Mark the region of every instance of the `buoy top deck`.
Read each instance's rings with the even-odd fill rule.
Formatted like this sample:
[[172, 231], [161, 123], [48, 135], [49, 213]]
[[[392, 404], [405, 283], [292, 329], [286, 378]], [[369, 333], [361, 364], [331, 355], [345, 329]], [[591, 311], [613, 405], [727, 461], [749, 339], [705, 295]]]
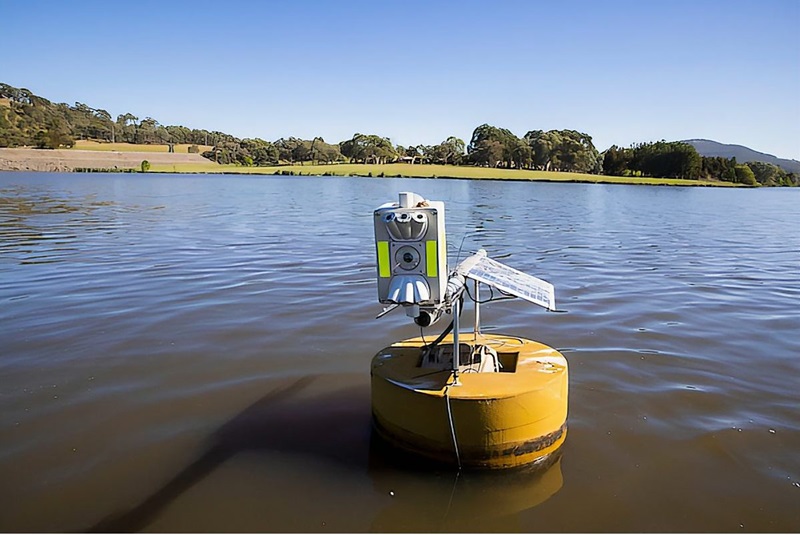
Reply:
[[[539, 342], [506, 335], [488, 335], [480, 334], [475, 338], [466, 335], [469, 343], [489, 346], [497, 352], [501, 367], [499, 373], [472, 373], [461, 368], [458, 386], [450, 389], [449, 395], [454, 398], [499, 399], [513, 397], [548, 385], [553, 375], [561, 373], [568, 367], [565, 357], [555, 349]], [[402, 388], [411, 389], [435, 396], [444, 396], [445, 387], [454, 384], [454, 373], [450, 365], [442, 369], [432, 369], [421, 366], [421, 349], [424, 344], [423, 338], [418, 337], [397, 342], [377, 354], [372, 365], [372, 373]], [[454, 336], [449, 335], [441, 343], [450, 347]]]

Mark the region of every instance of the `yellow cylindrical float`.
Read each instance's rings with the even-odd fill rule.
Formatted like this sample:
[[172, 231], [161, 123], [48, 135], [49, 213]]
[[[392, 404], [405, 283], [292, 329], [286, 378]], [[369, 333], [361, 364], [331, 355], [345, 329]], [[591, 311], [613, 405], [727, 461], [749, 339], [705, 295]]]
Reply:
[[[459, 374], [452, 369], [452, 349], [449, 364], [431, 365], [425, 362], [425, 341], [420, 337], [397, 342], [377, 353], [371, 364], [372, 413], [375, 430], [390, 444], [440, 462], [476, 468], [507, 468], [542, 462], [558, 450], [565, 440], [568, 403], [568, 368], [566, 359], [560, 352], [544, 344], [515, 336], [479, 333], [462, 335], [459, 353]], [[492, 372], [470, 360], [470, 352], [482, 346], [491, 348], [492, 362], [499, 363]], [[440, 341], [441, 347], [454, 346], [452, 333]]]

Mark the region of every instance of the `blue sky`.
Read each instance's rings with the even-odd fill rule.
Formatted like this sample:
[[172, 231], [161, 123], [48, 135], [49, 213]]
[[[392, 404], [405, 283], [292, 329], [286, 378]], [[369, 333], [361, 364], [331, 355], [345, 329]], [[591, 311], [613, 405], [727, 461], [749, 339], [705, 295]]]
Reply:
[[746, 146], [786, 158], [800, 159], [800, 0], [524, 1], [234, 1], [46, 1], [0, 0], [3, 22], [0, 82], [28, 89], [55, 102], [82, 102], [117, 115], [126, 112], [168, 123], [223, 131], [239, 137], [322, 137], [329, 142], [343, 141], [357, 132], [388, 136], [395, 144], [435, 144], [454, 134], [468, 142], [475, 127], [484, 123], [506, 128], [520, 136], [533, 129], [574, 129], [590, 134], [599, 150], [646, 141], [704, 138]]

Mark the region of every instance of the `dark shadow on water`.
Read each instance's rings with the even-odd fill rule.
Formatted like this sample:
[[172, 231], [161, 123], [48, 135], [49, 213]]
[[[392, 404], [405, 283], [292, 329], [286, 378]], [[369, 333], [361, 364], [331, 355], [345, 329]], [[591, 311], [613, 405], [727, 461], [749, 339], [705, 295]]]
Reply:
[[[132, 532], [144, 530], [173, 502], [235, 455], [250, 451], [272, 451], [310, 456], [368, 472], [376, 492], [382, 495], [395, 494], [403, 497], [377, 513], [372, 523], [372, 531], [427, 531], [439, 529], [474, 531], [475, 523], [435, 525], [420, 519], [444, 517], [459, 518], [461, 523], [473, 521], [490, 510], [492, 518], [507, 515], [532, 507], [544, 501], [561, 488], [560, 454], [554, 455], [544, 464], [530, 470], [520, 469], [500, 473], [474, 472], [458, 473], [454, 468], [431, 464], [393, 449], [372, 433], [369, 385], [365, 384], [309, 395], [308, 386], [317, 378], [308, 376], [273, 390], [238, 414], [212, 434], [206, 452], [133, 508], [110, 515], [86, 531], [91, 532]], [[475, 510], [472, 506], [477, 500], [486, 507]]]
[[307, 376], [270, 392], [248, 407], [221, 427], [210, 437], [209, 446], [205, 453], [181, 471], [163, 486], [131, 510], [111, 515], [90, 528], [88, 532], [132, 532], [144, 529], [172, 502], [236, 454], [253, 450], [270, 450], [317, 456], [349, 464], [364, 464], [368, 456], [370, 421], [368, 387], [337, 392], [323, 397], [297, 398], [316, 378]]

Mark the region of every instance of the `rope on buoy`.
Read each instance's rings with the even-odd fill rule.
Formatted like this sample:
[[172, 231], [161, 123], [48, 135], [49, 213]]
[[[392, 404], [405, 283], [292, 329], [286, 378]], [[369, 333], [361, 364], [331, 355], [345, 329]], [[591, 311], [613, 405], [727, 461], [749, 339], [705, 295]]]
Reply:
[[460, 471], [462, 467], [461, 462], [453, 420], [450, 402], [449, 390], [452, 385], [448, 384], [445, 388], [444, 395], [446, 402], [446, 407], [447, 411], [450, 430], [456, 456], [457, 463], [459, 471]]

